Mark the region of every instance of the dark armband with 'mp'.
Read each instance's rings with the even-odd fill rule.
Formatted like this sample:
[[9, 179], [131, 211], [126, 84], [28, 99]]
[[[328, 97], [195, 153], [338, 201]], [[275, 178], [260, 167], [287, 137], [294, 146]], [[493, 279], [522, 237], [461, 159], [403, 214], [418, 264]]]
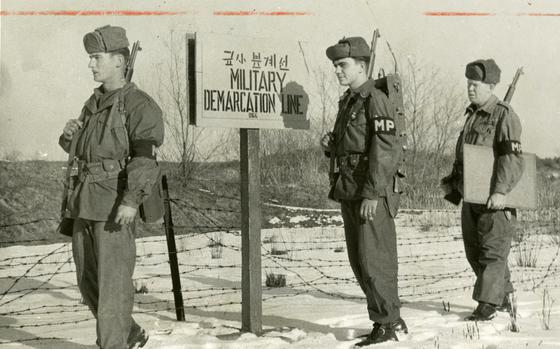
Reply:
[[375, 134], [379, 134], [396, 135], [396, 129], [394, 120], [390, 118], [384, 117], [379, 117], [377, 116], [373, 118], [373, 131]]
[[144, 157], [152, 159], [156, 159], [156, 152], [155, 154], [156, 143], [151, 140], [137, 140], [132, 142], [131, 147], [131, 157]]
[[515, 154], [517, 155], [522, 154], [522, 150], [521, 143], [518, 141], [502, 141], [497, 144], [497, 151], [498, 155], [502, 155]]

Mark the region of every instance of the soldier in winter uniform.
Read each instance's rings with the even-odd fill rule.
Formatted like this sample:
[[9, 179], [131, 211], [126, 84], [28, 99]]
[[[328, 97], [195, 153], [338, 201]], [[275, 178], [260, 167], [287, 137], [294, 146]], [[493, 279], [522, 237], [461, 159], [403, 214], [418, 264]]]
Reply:
[[397, 277], [398, 269], [396, 235], [394, 220], [399, 206], [399, 195], [394, 189], [399, 164], [402, 159], [402, 147], [398, 140], [394, 111], [386, 94], [375, 87], [375, 82], [367, 77], [370, 52], [367, 42], [362, 37], [349, 37], [326, 49], [326, 55], [333, 62], [340, 85], [349, 87], [339, 101], [339, 109], [333, 131], [323, 136], [320, 143], [328, 157], [334, 158], [339, 169], [331, 191], [331, 198], [341, 203], [349, 261], [356, 278], [367, 299], [367, 307], [370, 319], [374, 322], [372, 331], [366, 340], [357, 345], [364, 345], [398, 339], [395, 332], [401, 330], [407, 331], [406, 326], [400, 316], [400, 303], [398, 293]]
[[84, 300], [97, 320], [97, 344], [104, 349], [142, 348], [148, 338], [147, 333], [131, 317], [135, 292], [132, 280], [136, 257], [135, 234], [135, 224], [138, 208], [150, 193], [159, 177], [160, 170], [155, 159], [155, 149], [162, 144], [164, 135], [162, 111], [150, 96], [125, 80], [125, 67], [130, 54], [125, 30], [120, 27], [104, 26], [84, 35], [83, 43], [90, 58], [89, 68], [93, 71], [93, 79], [101, 84], [86, 102], [78, 119], [69, 119], [58, 142], [65, 151], [74, 152], [78, 163], [78, 176], [67, 202], [74, 219], [72, 242], [73, 255], [76, 266], [78, 285]]
[[478, 306], [466, 320], [484, 321], [494, 318], [497, 310], [510, 310], [509, 294], [513, 292], [507, 261], [511, 243], [514, 223], [516, 219], [516, 210], [505, 207], [505, 196], [512, 190], [521, 177], [524, 167], [520, 144], [521, 130], [520, 120], [509, 104], [499, 100], [493, 93], [494, 87], [500, 80], [500, 69], [492, 59], [482, 59], [467, 64], [465, 75], [467, 79], [468, 95], [471, 103], [466, 110], [466, 121], [463, 129], [459, 136], [455, 153], [456, 157], [452, 173], [442, 180], [442, 188], [446, 196], [453, 192], [463, 193], [463, 144], [472, 144], [493, 148], [495, 156], [494, 167], [494, 177], [489, 198], [486, 205], [463, 202], [461, 215], [463, 240], [467, 259], [476, 275], [476, 279], [472, 298], [478, 302]]

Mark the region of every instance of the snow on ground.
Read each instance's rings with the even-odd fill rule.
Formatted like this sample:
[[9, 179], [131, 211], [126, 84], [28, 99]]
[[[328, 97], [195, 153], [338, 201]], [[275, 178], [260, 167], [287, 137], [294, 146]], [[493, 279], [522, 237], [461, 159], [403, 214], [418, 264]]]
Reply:
[[[350, 348], [371, 330], [363, 296], [354, 279], [348, 263], [341, 226], [323, 226], [312, 228], [275, 228], [262, 231], [262, 259], [263, 285], [268, 274], [284, 274], [287, 287], [263, 287], [263, 336], [241, 332], [241, 261], [239, 232], [218, 232], [192, 236], [177, 236], [177, 244], [186, 317], [186, 322], [176, 322], [165, 237], [154, 237], [137, 240], [138, 257], [135, 275], [137, 293], [134, 318], [151, 333], [146, 349], [213, 348]], [[474, 279], [464, 255], [456, 211], [435, 213], [409, 212], [398, 216], [399, 272], [399, 291], [403, 303], [402, 314], [411, 331], [399, 341], [372, 346], [378, 348], [560, 348], [560, 270], [557, 238], [535, 234], [515, 243], [510, 254], [510, 264], [517, 293], [519, 333], [510, 332], [510, 315], [503, 313], [489, 323], [475, 323], [462, 321], [477, 305], [470, 298]], [[95, 348], [95, 323], [86, 306], [80, 303], [69, 244], [52, 244], [37, 246], [0, 248], [0, 348]], [[550, 317], [544, 316], [551, 329], [543, 330], [543, 296], [545, 291], [554, 303], [544, 311], [550, 310]], [[517, 259], [528, 260], [536, 259], [535, 267], [518, 266]]]

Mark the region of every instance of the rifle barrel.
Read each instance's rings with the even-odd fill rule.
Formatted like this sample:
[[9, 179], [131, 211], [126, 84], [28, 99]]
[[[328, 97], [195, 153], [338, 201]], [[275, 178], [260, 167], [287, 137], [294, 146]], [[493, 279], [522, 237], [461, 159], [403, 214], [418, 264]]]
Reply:
[[134, 42], [126, 68], [125, 75], [125, 79], [129, 82], [131, 81], [134, 69], [135, 60], [136, 58], [137, 52], [141, 50], [140, 43], [141, 42], [138, 41]]
[[380, 36], [379, 31], [378, 29], [375, 29], [373, 35], [370, 51], [370, 60], [368, 68], [367, 75], [368, 79], [372, 77], [374, 66], [376, 53], [375, 52], [376, 50], [377, 40]]
[[505, 97], [504, 96], [504, 101], [508, 103], [512, 102], [511, 101], [516, 88], [516, 85], [520, 77], [523, 72], [523, 68], [521, 67], [519, 68], [518, 68], [515, 74], [511, 84], [510, 84]]

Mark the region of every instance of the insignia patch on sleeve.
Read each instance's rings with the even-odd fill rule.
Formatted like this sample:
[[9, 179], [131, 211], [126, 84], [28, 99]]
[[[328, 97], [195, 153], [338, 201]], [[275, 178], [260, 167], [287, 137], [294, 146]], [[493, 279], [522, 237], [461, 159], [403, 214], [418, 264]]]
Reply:
[[497, 148], [498, 155], [517, 154], [522, 154], [522, 150], [521, 143], [518, 141], [503, 141], [498, 143]]
[[396, 135], [396, 131], [395, 124], [394, 120], [390, 118], [375, 116], [373, 119], [373, 131], [375, 134], [379, 134]]

